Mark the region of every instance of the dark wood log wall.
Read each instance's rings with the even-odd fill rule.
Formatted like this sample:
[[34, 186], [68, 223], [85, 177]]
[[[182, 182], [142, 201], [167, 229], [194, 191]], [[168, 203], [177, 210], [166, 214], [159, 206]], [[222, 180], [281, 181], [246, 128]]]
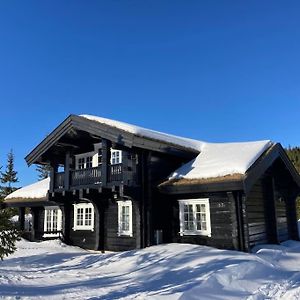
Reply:
[[122, 251], [134, 249], [137, 247], [136, 242], [137, 235], [139, 235], [139, 231], [136, 226], [136, 209], [137, 205], [136, 201], [132, 201], [132, 223], [133, 237], [127, 236], [118, 236], [118, 206], [117, 201], [113, 200], [109, 200], [108, 203], [104, 218], [105, 218], [105, 236], [104, 234], [105, 240], [105, 250], [116, 251]]
[[[251, 247], [255, 245], [260, 244], [266, 243], [269, 241], [267, 224], [266, 220], [266, 216], [268, 215], [270, 219], [271, 215], [266, 213], [266, 209], [264, 197], [264, 190], [263, 186], [262, 181], [258, 181], [253, 187], [246, 200], [246, 207], [248, 224], [249, 240], [249, 246]], [[273, 200], [273, 195], [268, 193], [268, 197], [267, 201], [272, 202]], [[271, 189], [271, 185], [269, 185], [269, 190]]]
[[67, 211], [64, 212], [68, 214], [67, 220], [68, 219], [69, 219], [71, 225], [69, 229], [69, 235], [66, 231], [66, 235], [68, 235], [68, 239], [71, 244], [74, 245], [87, 249], [89, 249], [98, 250], [99, 246], [97, 243], [99, 234], [98, 230], [99, 219], [97, 213], [95, 213], [94, 218], [94, 231], [88, 230], [75, 230], [73, 229], [74, 223], [74, 207], [72, 204]]
[[205, 194], [193, 195], [193, 198], [209, 198], [211, 225], [211, 237], [196, 235], [189, 235], [180, 236], [179, 233], [180, 228], [179, 219], [179, 206], [178, 199], [191, 199], [191, 195], [185, 195], [179, 198], [173, 199], [169, 202], [172, 204], [172, 216], [171, 220], [172, 224], [172, 242], [187, 243], [206, 245], [226, 249], [236, 249], [237, 247], [235, 241], [236, 237], [233, 233], [233, 225], [236, 221], [236, 213], [235, 209], [232, 209], [234, 198], [228, 197], [227, 193], [217, 193], [213, 194]]
[[281, 242], [289, 239], [288, 226], [287, 219], [287, 215], [286, 200], [282, 197], [280, 197], [276, 199], [275, 204], [276, 211], [277, 227], [277, 231], [278, 241]]

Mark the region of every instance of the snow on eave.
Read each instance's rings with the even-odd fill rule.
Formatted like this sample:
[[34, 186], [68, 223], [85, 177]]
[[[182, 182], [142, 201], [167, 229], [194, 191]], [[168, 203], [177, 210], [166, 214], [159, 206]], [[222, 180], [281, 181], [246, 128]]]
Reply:
[[235, 174], [245, 175], [247, 171], [263, 153], [274, 144], [269, 140], [264, 141], [260, 141], [236, 143], [206, 143], [197, 157], [176, 170], [169, 176], [169, 180], [189, 179], [187, 180], [196, 179], [204, 179], [219, 178]]
[[105, 125], [119, 129], [137, 136], [166, 143], [171, 144], [193, 150], [194, 151], [200, 152], [205, 142], [173, 135], [141, 127], [127, 123], [110, 119], [100, 117], [86, 114], [79, 115], [79, 116]]
[[5, 202], [13, 202], [23, 200], [23, 201], [28, 200], [34, 200], [32, 201], [39, 200], [43, 200], [47, 198], [47, 194], [49, 189], [50, 179], [51, 178], [47, 178], [32, 184], [25, 186], [24, 187], [17, 190], [5, 197]]

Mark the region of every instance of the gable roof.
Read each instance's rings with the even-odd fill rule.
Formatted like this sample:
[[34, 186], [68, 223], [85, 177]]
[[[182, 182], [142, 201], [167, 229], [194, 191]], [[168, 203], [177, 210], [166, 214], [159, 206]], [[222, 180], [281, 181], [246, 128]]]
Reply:
[[183, 156], [192, 158], [193, 157], [200, 152], [203, 143], [200, 141], [176, 136], [156, 131], [150, 130], [140, 127], [122, 122], [112, 120], [88, 115], [70, 115], [56, 128], [38, 145], [25, 157], [26, 162], [30, 165], [34, 163], [41, 163], [40, 159], [43, 154], [58, 142], [65, 135], [73, 131], [80, 130], [88, 133], [95, 138], [104, 138], [125, 146], [130, 148], [135, 147], [152, 150], [160, 152]]

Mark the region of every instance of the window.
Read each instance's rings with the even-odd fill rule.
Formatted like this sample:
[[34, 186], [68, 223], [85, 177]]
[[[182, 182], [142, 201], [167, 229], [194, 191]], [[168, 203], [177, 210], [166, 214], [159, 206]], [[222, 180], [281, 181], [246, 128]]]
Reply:
[[92, 164], [93, 158], [92, 156], [87, 156], [86, 159], [86, 164], [85, 168], [92, 168]]
[[97, 157], [96, 152], [89, 152], [85, 153], [79, 154], [75, 156], [76, 162], [76, 169], [78, 170], [90, 168], [97, 166], [96, 161]]
[[122, 161], [122, 152], [121, 150], [117, 150], [111, 149], [111, 162], [110, 160], [111, 165], [120, 164]]
[[44, 213], [44, 237], [54, 237], [59, 236], [59, 231], [61, 231], [62, 227], [62, 214], [61, 210], [57, 207], [46, 207]]
[[209, 203], [209, 199], [207, 198], [205, 199], [195, 199], [179, 200], [180, 220], [180, 235], [202, 235], [211, 236], [210, 213]]
[[74, 204], [74, 228], [73, 226], [74, 231], [79, 230], [89, 230], [93, 231], [94, 229], [94, 208], [92, 203], [81, 203], [79, 204]]
[[118, 201], [118, 235], [121, 236], [131, 236], [133, 235], [132, 230], [132, 201], [128, 200], [126, 201]]
[[83, 156], [82, 158], [78, 158], [78, 169], [84, 169], [85, 167], [85, 159]]

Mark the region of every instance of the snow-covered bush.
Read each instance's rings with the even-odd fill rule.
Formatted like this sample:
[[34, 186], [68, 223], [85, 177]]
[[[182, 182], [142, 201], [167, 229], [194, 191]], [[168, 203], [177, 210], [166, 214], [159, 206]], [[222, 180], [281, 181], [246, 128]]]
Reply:
[[7, 211], [3, 210], [0, 210], [0, 258], [2, 261], [4, 257], [9, 255], [13, 253], [16, 249], [15, 242], [20, 239], [20, 234], [15, 224], [10, 220], [10, 216]]

